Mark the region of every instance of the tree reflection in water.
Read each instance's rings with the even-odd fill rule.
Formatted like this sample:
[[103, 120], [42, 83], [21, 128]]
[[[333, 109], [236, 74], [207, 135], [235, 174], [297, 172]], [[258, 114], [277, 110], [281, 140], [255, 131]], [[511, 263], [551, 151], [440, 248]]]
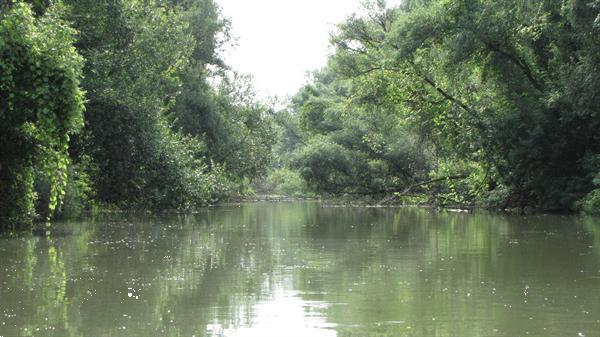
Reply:
[[546, 336], [587, 335], [600, 329], [600, 282], [599, 225], [595, 219], [553, 216], [520, 217], [485, 214], [455, 214], [416, 209], [329, 208], [315, 202], [276, 204], [256, 204], [210, 209], [191, 216], [160, 216], [110, 215], [56, 225], [53, 236], [45, 238], [34, 236], [0, 240], [0, 336], [318, 336], [473, 336], [542, 335]]

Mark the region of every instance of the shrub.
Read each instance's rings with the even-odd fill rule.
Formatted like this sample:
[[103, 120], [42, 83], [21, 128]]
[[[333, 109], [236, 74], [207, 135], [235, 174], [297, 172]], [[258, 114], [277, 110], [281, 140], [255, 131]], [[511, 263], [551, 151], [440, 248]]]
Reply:
[[272, 171], [267, 177], [264, 183], [264, 188], [268, 193], [279, 194], [289, 196], [295, 196], [297, 197], [309, 194], [308, 187], [305, 182], [297, 171], [293, 171], [286, 168], [281, 168]]

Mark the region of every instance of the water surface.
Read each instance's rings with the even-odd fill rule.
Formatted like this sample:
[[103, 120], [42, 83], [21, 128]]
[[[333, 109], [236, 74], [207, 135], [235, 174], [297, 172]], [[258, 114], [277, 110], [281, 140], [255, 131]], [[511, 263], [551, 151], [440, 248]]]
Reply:
[[0, 337], [31, 336], [84, 337], [143, 336], [327, 337], [376, 336], [473, 336], [600, 336], [600, 219], [567, 216], [534, 216], [526, 217], [483, 214], [459, 214], [413, 209], [346, 208], [325, 207], [316, 202], [259, 204], [215, 208], [187, 216], [159, 216], [111, 215], [57, 224], [51, 237], [0, 238]]

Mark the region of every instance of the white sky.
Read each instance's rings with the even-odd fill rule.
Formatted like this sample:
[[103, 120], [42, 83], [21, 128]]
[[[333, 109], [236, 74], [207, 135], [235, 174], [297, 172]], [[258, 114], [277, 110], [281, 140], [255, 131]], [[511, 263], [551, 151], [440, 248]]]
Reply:
[[[344, 18], [360, 9], [362, 0], [216, 0], [222, 8], [224, 16], [230, 18], [232, 25], [232, 36], [237, 39], [237, 46], [224, 53], [226, 62], [233, 68], [243, 73], [251, 74], [254, 78], [255, 87], [259, 97], [277, 96], [281, 98], [294, 94], [305, 81], [307, 72], [324, 67], [329, 50], [329, 33], [335, 30], [335, 24], [341, 22]], [[399, 1], [388, 1], [389, 5]]]

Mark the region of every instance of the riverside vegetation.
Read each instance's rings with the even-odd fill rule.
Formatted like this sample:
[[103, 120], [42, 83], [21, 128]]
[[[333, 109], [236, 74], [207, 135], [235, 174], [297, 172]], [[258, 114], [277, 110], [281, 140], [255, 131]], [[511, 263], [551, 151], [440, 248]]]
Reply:
[[213, 0], [30, 0], [1, 0], [0, 11], [0, 219], [10, 227], [29, 225], [36, 218], [45, 219], [95, 208], [106, 208], [187, 211], [259, 189], [288, 194], [358, 195], [443, 205], [475, 205], [494, 208], [529, 207], [541, 210], [578, 210], [591, 213], [600, 211], [600, 0], [491, 1], [487, 0], [408, 0], [393, 8], [381, 0], [367, 2], [363, 11], [347, 18], [330, 37], [335, 50], [325, 67], [317, 71], [282, 110], [260, 101], [253, 92], [250, 78], [234, 71], [220, 58], [220, 51], [231, 43], [228, 23]]

